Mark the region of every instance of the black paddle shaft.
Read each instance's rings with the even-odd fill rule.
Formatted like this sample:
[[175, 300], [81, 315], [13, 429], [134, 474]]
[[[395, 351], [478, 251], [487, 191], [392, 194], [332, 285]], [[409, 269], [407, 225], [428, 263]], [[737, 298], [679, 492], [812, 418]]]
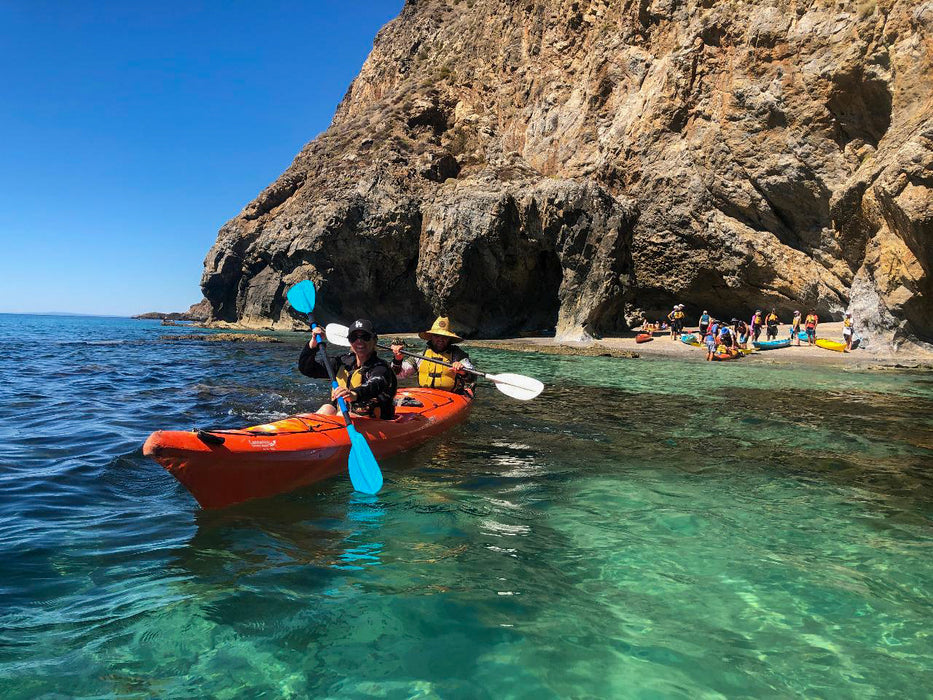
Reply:
[[[448, 367], [454, 366], [450, 363], [432, 358], [408, 351], [402, 350], [402, 354], [418, 359]], [[463, 367], [462, 370], [475, 375], [483, 377], [487, 377], [486, 373], [476, 370]], [[379, 344], [376, 346], [382, 349], [391, 351], [391, 347]]]

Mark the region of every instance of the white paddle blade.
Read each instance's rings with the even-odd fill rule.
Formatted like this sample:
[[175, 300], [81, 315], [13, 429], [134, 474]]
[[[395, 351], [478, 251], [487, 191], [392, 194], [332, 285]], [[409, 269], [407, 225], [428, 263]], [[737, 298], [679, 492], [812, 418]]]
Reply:
[[486, 374], [485, 378], [495, 383], [498, 390], [507, 395], [516, 399], [525, 401], [533, 399], [539, 395], [544, 389], [544, 384], [536, 379], [521, 375], [504, 373], [502, 374]]
[[349, 328], [340, 324], [332, 323], [326, 325], [325, 329], [326, 341], [334, 345], [349, 347], [351, 344], [348, 338]]

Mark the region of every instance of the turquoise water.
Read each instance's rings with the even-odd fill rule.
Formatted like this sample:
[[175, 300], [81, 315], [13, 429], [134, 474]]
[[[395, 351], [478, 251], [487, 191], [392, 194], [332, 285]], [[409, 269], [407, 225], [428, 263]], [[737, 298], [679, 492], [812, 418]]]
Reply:
[[141, 443], [153, 429], [250, 425], [318, 404], [326, 389], [295, 371], [298, 346], [160, 341], [162, 333], [200, 332], [125, 319], [0, 316], [0, 561], [0, 697], [339, 697], [343, 698], [784, 697], [928, 697], [931, 685], [933, 378], [929, 373], [875, 373], [743, 363], [530, 356], [475, 349], [472, 357], [485, 371], [536, 375], [549, 387], [537, 401], [516, 402], [489, 388], [480, 393], [469, 422], [421, 448], [382, 463], [387, 485], [377, 497], [354, 495], [346, 478], [222, 511], [204, 512], [164, 470], [140, 455]]

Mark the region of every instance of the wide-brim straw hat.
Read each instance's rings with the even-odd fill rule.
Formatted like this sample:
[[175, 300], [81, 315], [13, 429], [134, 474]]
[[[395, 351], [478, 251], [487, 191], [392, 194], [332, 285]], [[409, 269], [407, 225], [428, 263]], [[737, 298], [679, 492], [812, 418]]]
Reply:
[[433, 335], [449, 337], [455, 342], [460, 342], [464, 339], [457, 335], [450, 330], [450, 322], [448, 317], [440, 316], [434, 322], [434, 323], [429, 331], [419, 332], [419, 337], [424, 340], [429, 340], [429, 335]]

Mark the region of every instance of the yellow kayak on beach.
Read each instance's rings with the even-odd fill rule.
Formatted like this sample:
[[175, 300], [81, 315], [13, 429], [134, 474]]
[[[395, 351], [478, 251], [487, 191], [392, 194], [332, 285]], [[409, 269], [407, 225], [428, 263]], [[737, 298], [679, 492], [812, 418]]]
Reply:
[[819, 347], [829, 350], [840, 352], [847, 352], [846, 343], [820, 338], [815, 341], [815, 344]]

